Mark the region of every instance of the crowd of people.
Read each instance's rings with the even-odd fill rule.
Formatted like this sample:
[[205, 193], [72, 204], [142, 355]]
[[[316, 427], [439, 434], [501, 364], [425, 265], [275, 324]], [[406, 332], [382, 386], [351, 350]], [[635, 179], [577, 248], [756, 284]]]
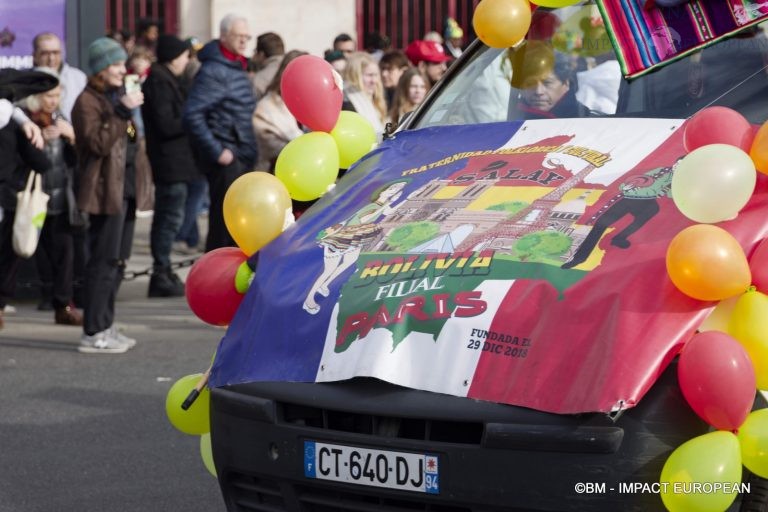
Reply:
[[[0, 329], [14, 291], [20, 261], [11, 244], [16, 192], [22, 189], [31, 169], [43, 174], [44, 190], [50, 197], [38, 247], [34, 257], [42, 288], [41, 309], [47, 304], [53, 311], [56, 324], [82, 326], [79, 350], [85, 353], [123, 353], [137, 343], [115, 327], [115, 301], [131, 251], [137, 215], [152, 213], [150, 240], [153, 264], [148, 291], [148, 297], [175, 297], [184, 295], [184, 284], [171, 268], [172, 253], [193, 254], [235, 244], [224, 223], [222, 205], [227, 188], [243, 173], [254, 170], [273, 172], [281, 148], [307, 131], [293, 116], [282, 101], [280, 83], [287, 64], [307, 52], [296, 49], [287, 52], [281, 35], [271, 32], [258, 35], [252, 57], [246, 53], [253, 36], [245, 18], [231, 13], [221, 20], [218, 37], [202, 46], [194, 38], [183, 40], [174, 35], [162, 34], [157, 22], [143, 19], [135, 36], [125, 31], [113, 31], [89, 44], [83, 72], [65, 62], [61, 40], [53, 33], [38, 33], [33, 42], [33, 71], [0, 70], [0, 245]], [[349, 34], [339, 34], [324, 57], [344, 78], [344, 109], [355, 111], [368, 120], [380, 138], [415, 108], [461, 50], [462, 31], [454, 22], [446, 24], [445, 42], [437, 32], [409, 44], [404, 50], [390, 48], [388, 37], [376, 34], [366, 36], [364, 52]], [[206, 201], [209, 209], [207, 237], [202, 248], [197, 221]]]

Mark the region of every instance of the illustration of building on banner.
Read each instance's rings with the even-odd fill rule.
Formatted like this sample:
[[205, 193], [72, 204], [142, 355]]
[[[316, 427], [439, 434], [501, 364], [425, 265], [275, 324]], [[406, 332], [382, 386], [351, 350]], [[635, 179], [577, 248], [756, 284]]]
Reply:
[[437, 236], [407, 251], [411, 253], [445, 253], [491, 249], [500, 254], [514, 254], [515, 243], [526, 235], [538, 232], [557, 232], [571, 239], [570, 248], [557, 259], [568, 262], [589, 233], [590, 227], [577, 224], [587, 207], [587, 199], [593, 191], [588, 189], [572, 200], [563, 201], [563, 197], [581, 182], [596, 167], [588, 165], [543, 196], [533, 201], [515, 213], [495, 209], [477, 210], [468, 209], [469, 205], [498, 184], [502, 179], [485, 179], [468, 185], [454, 197], [446, 198], [439, 193], [454, 182], [445, 179], [433, 180], [411, 194], [398, 206], [397, 211], [381, 222], [382, 234], [370, 246], [368, 252], [387, 252], [392, 250], [387, 243], [387, 236], [395, 229], [407, 223], [429, 221], [439, 224], [440, 231]]

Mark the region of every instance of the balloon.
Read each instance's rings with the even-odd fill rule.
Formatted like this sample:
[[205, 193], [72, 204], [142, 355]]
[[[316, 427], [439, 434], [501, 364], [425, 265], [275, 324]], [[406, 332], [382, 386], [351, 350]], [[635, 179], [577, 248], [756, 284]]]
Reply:
[[200, 436], [200, 452], [203, 463], [205, 467], [212, 476], [217, 477], [217, 474], [213, 459], [213, 457], [210, 433], [205, 433]]
[[235, 288], [237, 292], [242, 294], [246, 293], [250, 285], [253, 278], [254, 274], [247, 262], [242, 262], [239, 266], [236, 272], [234, 282]]
[[554, 8], [560, 8], [564, 7], [578, 4], [582, 0], [535, 0], [530, 3], [543, 7]]
[[472, 24], [477, 37], [489, 47], [498, 48], [508, 48], [516, 45], [524, 38], [531, 24], [531, 7], [527, 0], [482, 0], [475, 8]]
[[768, 174], [768, 122], [765, 122], [760, 128], [754, 138], [749, 153], [755, 165], [757, 170], [764, 174]]
[[229, 324], [234, 316], [243, 298], [242, 294], [237, 291], [234, 284], [238, 267], [248, 258], [239, 248], [231, 247], [223, 247], [204, 254], [192, 267], [187, 278], [185, 290], [188, 304], [191, 310], [203, 321], [212, 325], [225, 326]]
[[376, 134], [373, 127], [370, 122], [358, 113], [349, 111], [342, 111], [338, 121], [336, 125], [330, 133], [337, 145], [339, 157], [339, 166], [344, 169], [347, 169], [354, 163], [371, 150], [376, 141]]
[[739, 243], [725, 230], [717, 226], [698, 224], [684, 229], [673, 238], [667, 250], [666, 259], [666, 267], [671, 280], [681, 292], [696, 299], [708, 301], [717, 301], [738, 295], [749, 287], [751, 277], [747, 260]]
[[747, 353], [740, 343], [727, 334], [717, 331], [710, 331], [694, 335], [685, 345], [680, 355], [678, 366], [678, 378], [682, 393], [693, 410], [703, 419], [718, 430], [732, 431], [739, 428], [751, 410], [754, 401], [756, 385], [754, 368]]
[[702, 109], [684, 124], [684, 147], [687, 152], [691, 152], [698, 148], [712, 144], [724, 144], [738, 147], [745, 152], [749, 152], [754, 136], [753, 128], [747, 119], [738, 112], [727, 107], [715, 106]]
[[182, 409], [182, 405], [203, 376], [199, 373], [185, 376], [175, 382], [169, 391], [166, 397], [165, 407], [167, 416], [171, 424], [181, 432], [192, 435], [200, 435], [210, 432], [210, 422], [209, 418], [210, 406], [210, 393], [207, 387], [203, 388], [197, 398], [187, 410]]
[[768, 391], [768, 296], [751, 288], [737, 300], [728, 325], [728, 333], [741, 343], [749, 355], [755, 370], [757, 388]]
[[745, 152], [736, 147], [722, 144], [713, 144], [694, 150], [681, 160], [674, 171], [671, 184], [672, 196], [676, 205], [685, 216], [699, 223], [714, 223], [734, 218], [747, 202], [753, 193], [757, 177], [753, 162]]
[[698, 329], [699, 332], [716, 331], [727, 332], [727, 327], [738, 297], [736, 296], [719, 302], [717, 306], [712, 311], [708, 317], [704, 321]]
[[768, 409], [760, 409], [749, 414], [746, 420], [739, 430], [737, 436], [740, 443], [743, 463], [752, 473], [763, 478], [768, 478]]
[[237, 178], [227, 189], [223, 202], [223, 214], [225, 223], [231, 236], [246, 255], [251, 255], [271, 241], [281, 233], [287, 211], [292, 207], [290, 196], [284, 185], [274, 176], [265, 172], [249, 172]]
[[[740, 490], [739, 486], [732, 486], [741, 482], [742, 475], [741, 456], [738, 439], [731, 432], [715, 431], [692, 439], [681, 445], [671, 453], [662, 470], [660, 481], [661, 498], [668, 510], [672, 512], [723, 512], [734, 502]], [[712, 487], [713, 483], [728, 484], [730, 492]]]
[[299, 122], [315, 131], [330, 132], [336, 124], [340, 114], [343, 98], [341, 79], [330, 64], [320, 57], [309, 55], [303, 55], [294, 59], [286, 66], [281, 79], [281, 94], [287, 108]]
[[316, 199], [326, 192], [328, 186], [334, 183], [338, 175], [339, 165], [339, 153], [333, 137], [326, 133], [315, 132], [302, 135], [288, 143], [279, 154], [277, 159], [275, 174], [285, 185], [291, 198], [300, 201], [308, 201]]
[[512, 86], [519, 89], [523, 89], [535, 86], [537, 81], [543, 80], [551, 74], [554, 68], [555, 60], [554, 50], [552, 46], [549, 42], [537, 40], [527, 40], [522, 44], [515, 48], [510, 48], [509, 50], [512, 69], [512, 74], [510, 82]]
[[763, 292], [768, 292], [768, 237], [759, 243], [749, 259], [749, 263], [752, 274], [752, 284], [757, 287], [757, 289]]

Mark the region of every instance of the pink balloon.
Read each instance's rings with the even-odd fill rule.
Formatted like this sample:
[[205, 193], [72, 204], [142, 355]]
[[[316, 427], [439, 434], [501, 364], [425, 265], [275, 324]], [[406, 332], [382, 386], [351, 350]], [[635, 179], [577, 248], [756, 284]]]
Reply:
[[756, 391], [756, 381], [754, 367], [747, 353], [740, 343], [727, 334], [719, 331], [709, 331], [695, 334], [685, 345], [680, 356], [678, 366], [678, 378], [682, 393], [693, 410], [703, 419], [717, 429], [731, 431], [738, 429], [746, 419], [752, 407]]
[[768, 293], [768, 238], [761, 240], [749, 259], [749, 264], [752, 274], [752, 284], [760, 291], [764, 293]]
[[315, 131], [330, 132], [336, 124], [340, 115], [343, 98], [343, 94], [336, 82], [333, 67], [323, 59], [310, 55], [303, 55], [293, 60], [286, 66], [281, 79], [281, 91], [282, 97], [288, 109], [299, 122]]
[[238, 267], [248, 258], [241, 249], [234, 247], [223, 247], [204, 254], [192, 267], [185, 283], [185, 291], [188, 304], [197, 317], [209, 324], [221, 326], [229, 325], [237, 310], [244, 296], [236, 291], [235, 284], [235, 277]]
[[754, 131], [748, 120], [738, 112], [726, 107], [716, 106], [702, 109], [684, 124], [684, 146], [686, 151], [690, 152], [705, 145], [721, 143], [736, 146], [749, 154], [754, 136]]

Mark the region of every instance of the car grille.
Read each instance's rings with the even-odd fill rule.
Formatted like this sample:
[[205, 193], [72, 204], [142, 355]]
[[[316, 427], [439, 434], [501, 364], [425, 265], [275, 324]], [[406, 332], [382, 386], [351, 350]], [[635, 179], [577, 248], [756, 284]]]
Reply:
[[279, 403], [278, 410], [280, 421], [288, 424], [348, 433], [365, 434], [383, 437], [476, 445], [481, 444], [485, 425], [481, 423], [398, 417], [391, 417], [332, 410], [288, 403]]
[[472, 512], [471, 508], [452, 506], [425, 502], [416, 497], [412, 499], [393, 499], [360, 492], [341, 491], [333, 489], [325, 489], [309, 485], [296, 485], [288, 483], [279, 483], [274, 480], [254, 477], [239, 473], [227, 473], [226, 484], [230, 489], [232, 502], [237, 512], [273, 512], [292, 511], [313, 512], [340, 512], [344, 511], [367, 512], [395, 512], [414, 511], [437, 512]]

